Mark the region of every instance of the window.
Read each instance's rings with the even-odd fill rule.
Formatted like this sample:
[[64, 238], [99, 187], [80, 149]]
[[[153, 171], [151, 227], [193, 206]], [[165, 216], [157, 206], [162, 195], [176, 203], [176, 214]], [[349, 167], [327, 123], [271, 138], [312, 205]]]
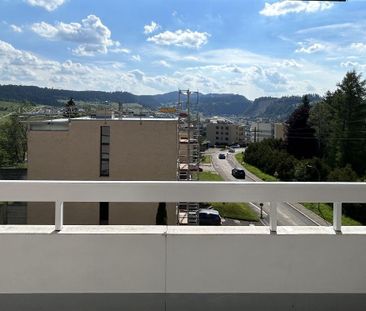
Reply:
[[110, 148], [110, 127], [108, 126], [102, 126], [101, 129], [101, 134], [100, 155], [100, 176], [103, 176], [108, 177], [109, 175], [109, 168]]
[[216, 140], [219, 140], [219, 137], [216, 137]]
[[219, 126], [216, 126], [216, 129], [219, 129]]
[[108, 225], [109, 223], [109, 203], [107, 202], [100, 202], [99, 205], [100, 205], [99, 222], [100, 225]]
[[216, 131], [216, 135], [220, 134], [218, 133], [220, 132]]
[[228, 141], [228, 137], [226, 137], [225, 140]]

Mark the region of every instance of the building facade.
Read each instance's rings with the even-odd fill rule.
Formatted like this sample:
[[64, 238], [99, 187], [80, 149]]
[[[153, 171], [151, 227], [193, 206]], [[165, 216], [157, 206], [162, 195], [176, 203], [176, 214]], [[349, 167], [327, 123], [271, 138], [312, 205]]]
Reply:
[[[68, 180], [145, 181], [149, 180], [158, 181], [176, 181], [177, 167], [177, 119], [132, 118], [120, 119], [100, 119], [82, 118], [84, 119], [59, 120], [48, 122], [30, 123], [28, 134], [28, 180]], [[159, 203], [111, 203], [107, 202], [85, 203], [77, 203], [67, 202], [64, 206], [64, 216], [65, 224], [155, 224], [158, 207]], [[52, 203], [28, 203], [27, 224], [54, 224], [54, 209]], [[166, 206], [168, 224], [176, 224], [176, 204], [170, 203]]]
[[226, 145], [241, 144], [245, 141], [244, 130], [244, 126], [238, 125], [226, 120], [215, 119], [210, 121], [207, 125], [206, 134], [207, 132], [207, 139], [210, 143], [210, 145]]

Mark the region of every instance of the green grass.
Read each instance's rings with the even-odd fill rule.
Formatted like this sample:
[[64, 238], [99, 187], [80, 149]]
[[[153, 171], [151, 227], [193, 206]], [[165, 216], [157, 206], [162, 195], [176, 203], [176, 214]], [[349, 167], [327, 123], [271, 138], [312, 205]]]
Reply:
[[270, 175], [265, 173], [256, 167], [249, 164], [243, 161], [243, 154], [241, 153], [239, 153], [235, 155], [235, 157], [240, 164], [242, 164], [243, 167], [256, 176], [264, 181], [277, 181], [278, 179], [273, 176]]
[[[215, 209], [219, 211], [220, 215], [225, 218], [228, 218], [249, 221], [259, 221], [258, 217], [251, 209], [247, 203], [221, 203], [213, 202], [215, 203], [210, 203]], [[207, 171], [205, 172], [199, 172], [199, 179], [202, 181], [223, 181], [223, 179], [218, 173], [212, 172]]]
[[[333, 209], [329, 204], [325, 203], [319, 203], [319, 209], [317, 203], [300, 203], [304, 206], [330, 223], [334, 222], [333, 221]], [[362, 225], [361, 223], [349, 217], [343, 215], [342, 218], [342, 225], [349, 226], [358, 226]]]
[[211, 164], [212, 157], [210, 156], [212, 155], [203, 155], [202, 157], [202, 161], [200, 162], [207, 164]]
[[199, 172], [199, 180], [202, 181], [223, 181], [223, 178], [218, 174], [214, 172], [205, 171], [203, 172]]
[[255, 221], [255, 222], [259, 221], [259, 217], [252, 211], [247, 203], [224, 203], [214, 202], [216, 203], [211, 203], [214, 209], [218, 210], [221, 216], [225, 218], [235, 219], [249, 221]]

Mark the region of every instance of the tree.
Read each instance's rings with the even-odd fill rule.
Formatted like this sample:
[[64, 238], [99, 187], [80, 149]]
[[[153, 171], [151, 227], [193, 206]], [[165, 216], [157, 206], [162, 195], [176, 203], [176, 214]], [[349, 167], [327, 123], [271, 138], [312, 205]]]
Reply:
[[303, 102], [290, 116], [287, 122], [286, 137], [287, 151], [294, 156], [299, 159], [304, 158], [310, 158], [318, 154], [318, 144], [317, 140], [315, 136], [315, 130], [311, 126], [309, 122], [310, 103], [307, 94], [303, 98]]
[[324, 100], [320, 103], [314, 106], [311, 119], [311, 123], [315, 126], [317, 135], [321, 142], [322, 150], [322, 155], [329, 165], [334, 168], [338, 167], [341, 168], [349, 164], [358, 175], [364, 174], [366, 170], [366, 164], [364, 160], [366, 156], [366, 81], [362, 80], [362, 76], [353, 71], [346, 74], [341, 83], [338, 84], [337, 90], [332, 93], [328, 92]]
[[156, 217], [156, 225], [167, 225], [167, 218], [166, 203], [164, 202], [160, 202], [158, 206]]
[[73, 102], [73, 98], [70, 98], [68, 102], [65, 105], [64, 116], [70, 118], [77, 117], [79, 115], [78, 110], [74, 101]]
[[21, 123], [17, 115], [13, 114], [0, 124], [0, 157], [1, 165], [9, 166], [13, 166], [24, 162], [25, 158], [27, 143], [25, 126]]

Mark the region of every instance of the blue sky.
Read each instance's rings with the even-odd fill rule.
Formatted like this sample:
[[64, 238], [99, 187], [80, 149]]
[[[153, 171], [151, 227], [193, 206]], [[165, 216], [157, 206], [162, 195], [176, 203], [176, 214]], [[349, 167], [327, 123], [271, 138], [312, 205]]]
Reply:
[[325, 1], [227, 0], [0, 0], [0, 84], [21, 84], [80, 90], [129, 91], [138, 94], [154, 94], [188, 88], [206, 93], [238, 93], [253, 99], [260, 96], [277, 96], [310, 93], [322, 94], [334, 88], [348, 70], [356, 69], [364, 74], [366, 67], [366, 0], [350, 0], [345, 3], [333, 3]]

